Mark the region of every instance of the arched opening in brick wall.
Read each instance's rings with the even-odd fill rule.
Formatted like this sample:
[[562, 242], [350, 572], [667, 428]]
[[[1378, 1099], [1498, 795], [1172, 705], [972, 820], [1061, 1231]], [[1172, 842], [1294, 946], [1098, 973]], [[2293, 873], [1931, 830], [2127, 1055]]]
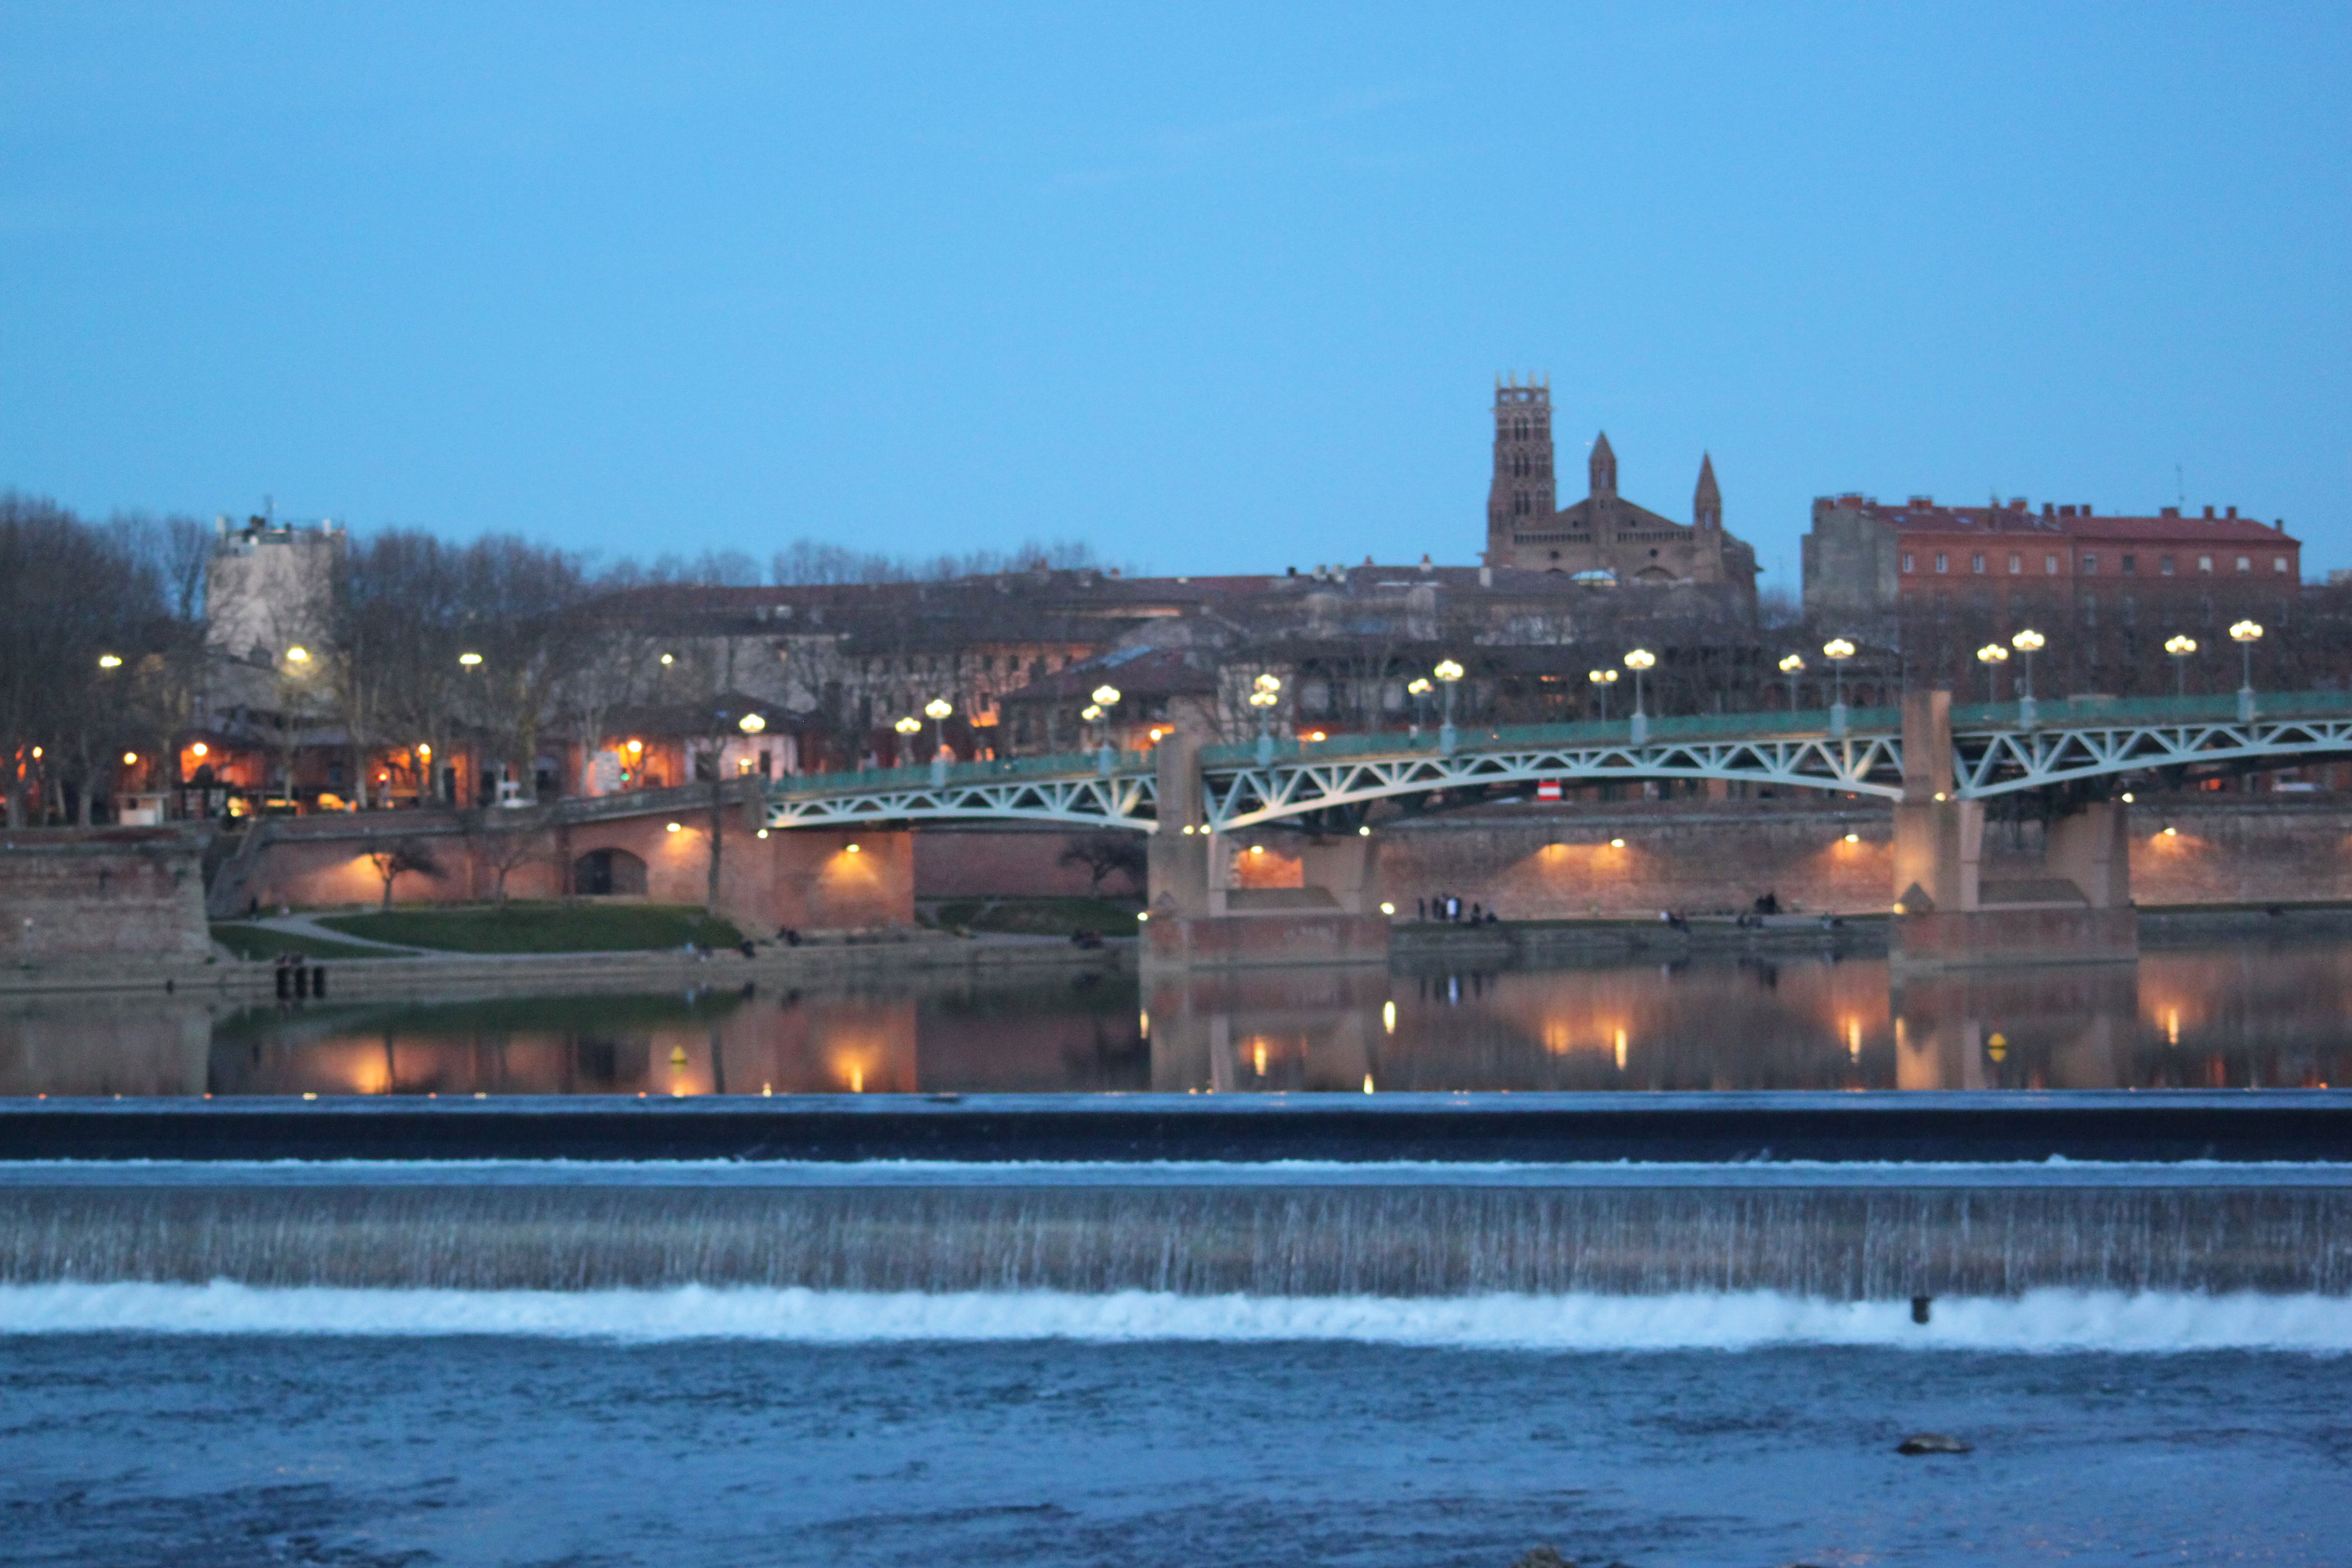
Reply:
[[601, 848], [581, 856], [573, 864], [573, 887], [579, 896], [644, 896], [647, 889], [647, 868], [643, 858], [624, 849]]

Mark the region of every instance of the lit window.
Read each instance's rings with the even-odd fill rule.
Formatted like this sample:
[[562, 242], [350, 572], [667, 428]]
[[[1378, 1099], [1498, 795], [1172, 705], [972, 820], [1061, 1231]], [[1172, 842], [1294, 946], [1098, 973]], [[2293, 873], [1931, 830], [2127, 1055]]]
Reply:
[[2213, 569], [2213, 558], [2210, 555], [2200, 555], [2198, 559], [2198, 568], [2200, 573], [2210, 574]]
[[1939, 553], [1935, 556], [1935, 572], [1940, 574], [1948, 573], [1948, 557], [1945, 554]]
[[2022, 570], [2021, 554], [2018, 552], [2011, 552], [2008, 557], [2008, 571], [2011, 575], [2021, 574]]
[[2242, 555], [2236, 558], [2236, 571], [2242, 573], [2249, 572], [2251, 568], [2250, 557]]
[[2273, 557], [2273, 569], [2276, 574], [2285, 574], [2288, 570], [2287, 559], [2283, 556]]

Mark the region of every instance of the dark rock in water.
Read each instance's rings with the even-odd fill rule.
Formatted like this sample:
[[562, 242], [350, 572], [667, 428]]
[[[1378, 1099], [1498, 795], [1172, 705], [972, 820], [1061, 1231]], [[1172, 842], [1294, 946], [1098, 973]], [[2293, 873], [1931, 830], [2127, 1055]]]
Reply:
[[1939, 1433], [1923, 1432], [1908, 1436], [1898, 1445], [1897, 1453], [1907, 1456], [1950, 1454], [1967, 1454], [1972, 1452], [1972, 1446], [1958, 1438]]
[[1545, 1544], [1531, 1549], [1514, 1563], [1513, 1568], [1576, 1568], [1575, 1561], [1564, 1558], [1553, 1546]]

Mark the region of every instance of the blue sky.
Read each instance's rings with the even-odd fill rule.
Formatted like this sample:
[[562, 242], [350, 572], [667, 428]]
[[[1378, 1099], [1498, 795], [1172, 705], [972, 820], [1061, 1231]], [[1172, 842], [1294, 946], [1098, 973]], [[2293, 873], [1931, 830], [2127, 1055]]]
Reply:
[[0, 17], [0, 482], [84, 508], [249, 511], [530, 536], [608, 554], [740, 548], [761, 558], [797, 536], [917, 555], [1066, 537], [1160, 571], [1268, 570], [1329, 560], [1472, 560], [1480, 546], [1494, 374], [1549, 373], [1570, 500], [1591, 430], [1608, 428], [1629, 496], [1685, 519], [1701, 450], [1713, 451], [1731, 526], [1790, 587], [1811, 497], [1850, 489], [1979, 502], [1991, 492], [2140, 511], [2185, 497], [2290, 521], [2313, 571], [2352, 563], [2352, 9], [2337, 5], [1566, 7], [1496, 6], [7, 6]]

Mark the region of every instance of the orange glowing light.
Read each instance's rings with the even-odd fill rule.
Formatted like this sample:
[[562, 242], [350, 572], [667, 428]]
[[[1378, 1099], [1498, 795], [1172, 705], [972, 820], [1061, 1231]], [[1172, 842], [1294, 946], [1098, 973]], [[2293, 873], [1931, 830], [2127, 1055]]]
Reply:
[[190, 748], [191, 754], [196, 758], [201, 759], [208, 755], [209, 748], [205, 742], [200, 741], [193, 743]]
[[845, 847], [845, 852], [848, 854], [857, 854], [861, 852], [861, 846], [856, 843], [850, 843]]
[[1256, 1077], [1263, 1077], [1266, 1075], [1268, 1061], [1268, 1051], [1264, 1040], [1254, 1043], [1253, 1062]]
[[138, 752], [126, 751], [122, 756], [122, 762], [125, 766], [134, 765], [139, 762]]

